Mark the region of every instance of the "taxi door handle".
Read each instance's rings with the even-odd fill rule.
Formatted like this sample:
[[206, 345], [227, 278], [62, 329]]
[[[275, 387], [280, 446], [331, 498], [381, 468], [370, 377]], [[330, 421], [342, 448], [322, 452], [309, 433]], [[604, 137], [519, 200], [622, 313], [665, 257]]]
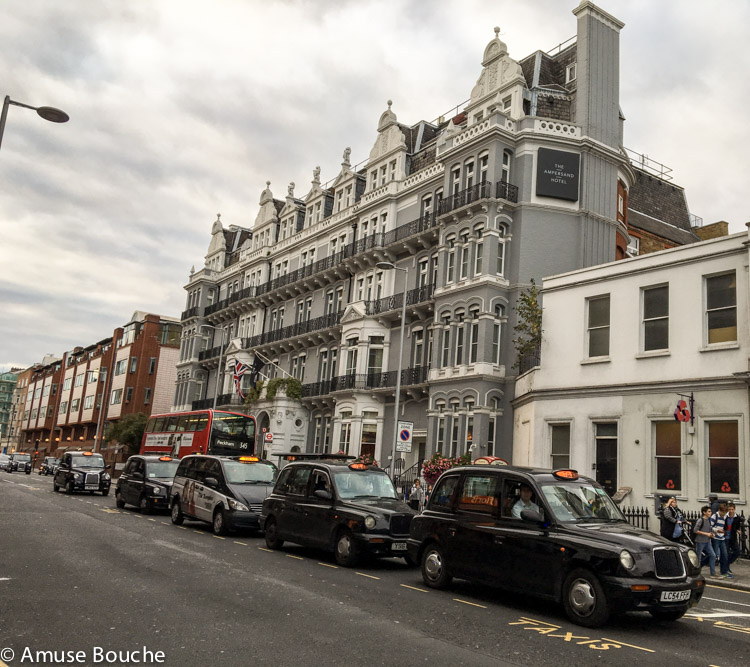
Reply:
[[455, 537], [456, 533], [456, 529], [454, 528], [450, 528], [448, 531], [448, 532], [451, 537]]
[[504, 539], [504, 537], [500, 536], [495, 536], [493, 541], [494, 543], [499, 545], [503, 543]]

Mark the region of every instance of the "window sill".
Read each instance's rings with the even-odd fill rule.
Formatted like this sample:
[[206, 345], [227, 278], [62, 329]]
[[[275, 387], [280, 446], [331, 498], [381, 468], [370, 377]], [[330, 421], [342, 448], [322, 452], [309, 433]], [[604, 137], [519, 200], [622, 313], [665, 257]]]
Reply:
[[641, 359], [659, 357], [666, 357], [671, 356], [671, 352], [668, 350], [658, 350], [652, 351], [642, 352], [635, 355], [635, 359]]
[[582, 366], [583, 365], [599, 364], [603, 363], [607, 363], [611, 362], [611, 358], [608, 356], [603, 357], [599, 357], [584, 359], [580, 362]]
[[739, 343], [735, 341], [736, 342], [724, 343], [720, 343], [704, 346], [698, 349], [700, 353], [726, 350], [730, 350], [739, 349], [740, 347]]

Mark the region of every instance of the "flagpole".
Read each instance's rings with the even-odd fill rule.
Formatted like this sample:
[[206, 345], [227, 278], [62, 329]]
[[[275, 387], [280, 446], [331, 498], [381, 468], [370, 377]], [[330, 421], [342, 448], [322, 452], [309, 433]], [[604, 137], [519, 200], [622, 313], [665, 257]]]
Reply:
[[253, 350], [253, 354], [262, 359], [265, 363], [274, 367], [281, 371], [285, 375], [290, 378], [294, 377], [279, 366], [257, 351]]

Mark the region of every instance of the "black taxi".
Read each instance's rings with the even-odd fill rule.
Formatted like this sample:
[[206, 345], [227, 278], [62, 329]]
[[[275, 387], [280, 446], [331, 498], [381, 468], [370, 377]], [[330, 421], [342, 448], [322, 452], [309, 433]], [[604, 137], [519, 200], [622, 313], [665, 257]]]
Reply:
[[26, 474], [30, 474], [32, 469], [32, 462], [31, 455], [27, 453], [17, 452], [10, 455], [10, 459], [7, 472], [23, 472]]
[[172, 484], [179, 462], [168, 456], [135, 455], [128, 458], [122, 473], [118, 479], [115, 490], [116, 506], [121, 509], [127, 504], [138, 507], [143, 514], [148, 514], [157, 509], [168, 510]]
[[561, 602], [569, 619], [577, 624], [592, 628], [605, 624], [611, 614], [629, 611], [648, 611], [658, 620], [675, 621], [700, 600], [705, 585], [695, 551], [629, 524], [603, 488], [594, 480], [579, 476], [575, 470], [549, 470], [504, 466], [500, 467], [473, 465], [446, 470], [436, 483], [425, 510], [412, 521], [408, 547], [411, 558], [420, 563], [423, 582], [433, 588], [447, 587], [453, 576]]
[[361, 463], [322, 459], [295, 461], [284, 467], [271, 494], [263, 503], [261, 519], [267, 545], [270, 549], [279, 549], [287, 541], [306, 546], [322, 548], [333, 552], [337, 563], [346, 567], [352, 567], [363, 552], [378, 556], [398, 556], [410, 561], [406, 542], [415, 512], [398, 498], [394, 485], [384, 470]]
[[55, 457], [45, 456], [39, 468], [38, 474], [48, 476], [46, 475], [54, 474], [55, 470], [59, 463], [59, 459]]
[[94, 493], [101, 492], [103, 496], [108, 496], [112, 479], [107, 471], [111, 466], [105, 464], [101, 454], [87, 451], [64, 452], [53, 478], [53, 489], [56, 493], [62, 488], [69, 494], [79, 491]]

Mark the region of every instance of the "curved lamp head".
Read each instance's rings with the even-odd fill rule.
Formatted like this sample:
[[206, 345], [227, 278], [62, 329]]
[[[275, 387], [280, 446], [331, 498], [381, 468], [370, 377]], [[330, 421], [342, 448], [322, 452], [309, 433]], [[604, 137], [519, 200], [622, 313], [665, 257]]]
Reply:
[[62, 123], [69, 121], [69, 115], [63, 111], [53, 107], [43, 106], [36, 109], [38, 115], [49, 122]]
[[378, 263], [377, 262], [376, 267], [383, 270], [392, 270], [397, 268], [394, 264], [390, 262], [383, 261]]

